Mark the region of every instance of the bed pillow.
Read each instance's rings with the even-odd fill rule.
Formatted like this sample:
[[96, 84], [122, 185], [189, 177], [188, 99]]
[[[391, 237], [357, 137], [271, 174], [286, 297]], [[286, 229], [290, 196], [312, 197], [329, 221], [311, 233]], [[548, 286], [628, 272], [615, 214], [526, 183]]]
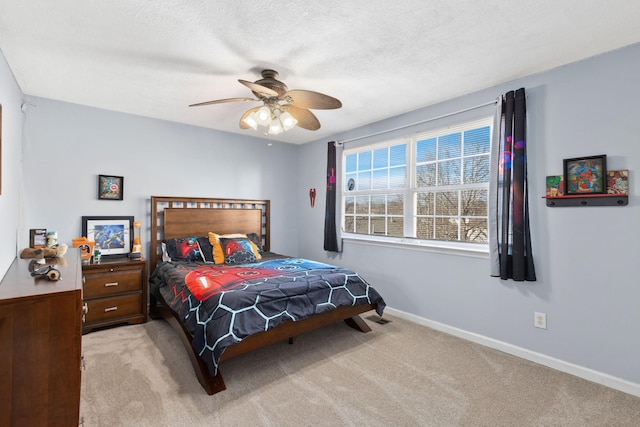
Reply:
[[247, 233], [247, 238], [254, 243], [260, 254], [262, 254], [264, 250], [262, 246], [262, 242], [260, 236], [256, 233]]
[[253, 263], [261, 259], [261, 256], [256, 245], [247, 238], [228, 238], [220, 237], [219, 242], [224, 254], [224, 263], [228, 265], [238, 264]]
[[167, 256], [173, 261], [188, 261], [190, 262], [203, 261], [203, 259], [197, 237], [187, 237], [183, 238], [166, 239], [165, 243]]
[[208, 236], [201, 236], [197, 238], [200, 249], [203, 258], [206, 263], [215, 263], [214, 258], [213, 250], [213, 246], [210, 242]]
[[208, 235], [209, 241], [213, 248], [213, 255], [215, 264], [225, 264], [225, 256], [219, 240], [221, 238], [247, 238], [246, 234], [237, 233], [229, 234], [223, 234], [221, 235], [213, 232], [209, 232]]

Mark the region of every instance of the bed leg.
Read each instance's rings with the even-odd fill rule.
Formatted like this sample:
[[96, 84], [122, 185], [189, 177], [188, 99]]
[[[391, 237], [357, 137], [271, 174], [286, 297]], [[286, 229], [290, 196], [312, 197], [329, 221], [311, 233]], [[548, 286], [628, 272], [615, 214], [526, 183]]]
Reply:
[[159, 303], [156, 298], [153, 294], [149, 294], [149, 301], [148, 314], [151, 319], [155, 320], [162, 319], [162, 315], [158, 313], [158, 307]]
[[289, 345], [290, 345], [294, 344], [294, 337], [289, 337], [288, 341]]
[[[189, 355], [191, 359], [197, 379], [208, 394], [212, 395], [226, 389], [226, 385], [219, 368], [216, 375], [212, 376], [205, 362], [194, 354], [196, 353], [189, 350]], [[190, 346], [188, 350], [193, 349]]]
[[167, 321], [178, 334], [188, 355], [197, 378], [201, 385], [209, 395], [225, 390], [226, 386], [219, 369], [216, 375], [212, 377], [207, 365], [195, 352], [191, 344], [191, 340], [188, 333], [177, 319], [177, 316], [164, 305], [157, 305], [158, 314], [166, 321]]
[[344, 319], [345, 323], [349, 326], [359, 331], [364, 333], [372, 331], [371, 330], [371, 329], [362, 318], [358, 315], [357, 315], [350, 318]]
[[212, 395], [226, 389], [226, 384], [225, 384], [219, 369], [218, 368], [217, 376], [212, 376], [208, 375], [208, 371], [201, 376], [196, 372], [199, 381], [203, 387], [206, 391], [208, 395]]

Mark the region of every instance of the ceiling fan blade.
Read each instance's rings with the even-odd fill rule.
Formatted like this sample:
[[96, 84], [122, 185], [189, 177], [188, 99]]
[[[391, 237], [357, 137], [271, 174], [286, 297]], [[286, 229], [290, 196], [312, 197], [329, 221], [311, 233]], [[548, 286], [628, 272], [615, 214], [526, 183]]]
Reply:
[[226, 99], [221, 99], [198, 103], [189, 105], [189, 107], [200, 106], [216, 104], [223, 103], [233, 102], [254, 101], [259, 101], [258, 99], [250, 98], [228, 98]]
[[321, 126], [319, 121], [315, 115], [309, 110], [304, 108], [300, 108], [292, 105], [288, 105], [285, 110], [289, 112], [297, 121], [297, 126], [310, 130], [318, 130]]
[[251, 113], [255, 112], [263, 106], [259, 106], [250, 109], [243, 114], [240, 120], [240, 128], [243, 129], [248, 129], [251, 127], [246, 123], [245, 123], [244, 119], [250, 115]]
[[239, 82], [247, 87], [254, 92], [266, 98], [273, 97], [277, 97], [279, 93], [265, 86], [252, 82], [244, 80], [238, 79]]
[[342, 104], [341, 101], [333, 97], [317, 92], [305, 90], [299, 90], [295, 89], [287, 92], [283, 98], [288, 102], [292, 103], [297, 107], [301, 108], [320, 109], [334, 109], [341, 108]]

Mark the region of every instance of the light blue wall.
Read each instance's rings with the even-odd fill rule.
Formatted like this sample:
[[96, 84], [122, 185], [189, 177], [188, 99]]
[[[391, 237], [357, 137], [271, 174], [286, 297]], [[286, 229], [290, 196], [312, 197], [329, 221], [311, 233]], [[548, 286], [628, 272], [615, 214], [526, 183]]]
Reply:
[[0, 166], [1, 180], [0, 209], [0, 266], [0, 280], [17, 255], [17, 230], [19, 226], [21, 171], [22, 112], [21, 112], [22, 94], [4, 57], [0, 51], [0, 103], [2, 107], [2, 131], [0, 147], [0, 158], [2, 162]]
[[[325, 195], [325, 169], [316, 159], [326, 157], [326, 141], [319, 141], [302, 146], [298, 160], [301, 194], [314, 186], [318, 192], [316, 207], [310, 208], [308, 200], [299, 200], [300, 255], [354, 268], [375, 285], [393, 308], [639, 384], [640, 380], [640, 281], [634, 265], [640, 261], [639, 193], [640, 149], [640, 44], [587, 60], [462, 97], [333, 137], [338, 141], [379, 132], [489, 102], [509, 90], [525, 87], [527, 92], [528, 127], [529, 193], [533, 248], [538, 278], [538, 282], [518, 283], [489, 277], [489, 260], [345, 242], [343, 253], [334, 256], [323, 251], [323, 226]], [[607, 153], [609, 169], [630, 169], [630, 194], [627, 207], [547, 208], [542, 197], [545, 193], [545, 176], [562, 174], [562, 159]], [[548, 327], [547, 331], [533, 328], [535, 311], [547, 313]], [[441, 126], [452, 119], [434, 121], [412, 129], [416, 131]], [[466, 118], [488, 112], [486, 107], [460, 116]], [[349, 147], [394, 135], [389, 135], [351, 143]]]
[[[144, 223], [147, 239], [150, 221], [150, 196], [223, 197], [271, 200], [272, 224], [272, 249], [285, 253], [297, 252], [296, 229], [295, 213], [290, 207], [295, 196], [295, 179], [296, 146], [275, 142], [270, 147], [265, 140], [213, 131], [206, 129], [39, 98], [27, 97], [24, 132], [24, 227], [19, 236], [28, 237], [28, 229], [39, 227], [57, 231], [60, 241], [70, 245], [73, 238], [81, 236], [81, 217], [102, 215], [133, 216]], [[124, 176], [124, 201], [97, 200], [97, 180], [99, 174]], [[21, 245], [29, 245], [25, 239]]]

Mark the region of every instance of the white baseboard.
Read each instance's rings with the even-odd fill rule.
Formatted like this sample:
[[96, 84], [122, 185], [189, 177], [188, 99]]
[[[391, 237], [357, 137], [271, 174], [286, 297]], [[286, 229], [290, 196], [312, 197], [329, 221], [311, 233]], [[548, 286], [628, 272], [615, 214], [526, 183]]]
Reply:
[[507, 343], [470, 332], [412, 314], [388, 307], [384, 311], [389, 314], [466, 340], [516, 356], [531, 361], [608, 387], [635, 396], [640, 397], [640, 384], [635, 383], [555, 358]]

